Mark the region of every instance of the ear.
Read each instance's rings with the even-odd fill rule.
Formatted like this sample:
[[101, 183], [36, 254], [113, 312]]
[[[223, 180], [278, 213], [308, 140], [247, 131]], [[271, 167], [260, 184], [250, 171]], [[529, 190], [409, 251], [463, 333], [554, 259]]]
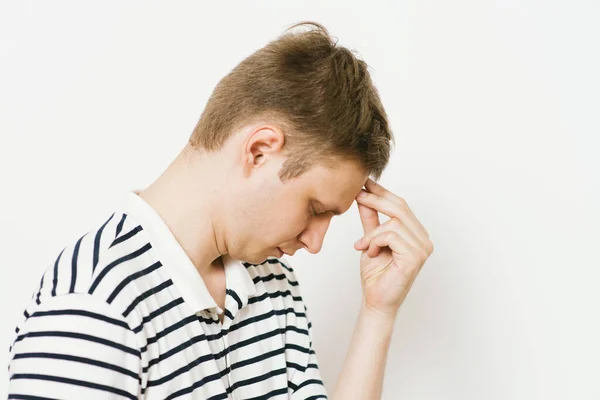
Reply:
[[285, 143], [285, 137], [282, 130], [278, 126], [271, 124], [262, 124], [253, 128], [248, 135], [243, 147], [243, 158], [244, 169], [248, 174], [254, 168], [261, 167], [271, 159], [280, 155]]

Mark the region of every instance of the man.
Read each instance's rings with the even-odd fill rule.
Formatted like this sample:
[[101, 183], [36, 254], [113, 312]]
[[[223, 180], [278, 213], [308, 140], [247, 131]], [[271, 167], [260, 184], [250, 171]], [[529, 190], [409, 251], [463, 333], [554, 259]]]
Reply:
[[[103, 223], [64, 248], [50, 264], [25, 311], [11, 347], [9, 399], [182, 398], [205, 399], [327, 399], [312, 341], [311, 325], [293, 268], [281, 257], [301, 249], [318, 254], [331, 218], [348, 210], [357, 201], [365, 235], [354, 247], [362, 252], [360, 269], [364, 298], [347, 357], [331, 399], [379, 399], [385, 362], [396, 314], [419, 270], [433, 250], [428, 234], [402, 199], [375, 183], [388, 161], [392, 136], [377, 91], [371, 83], [366, 64], [345, 48], [336, 46], [323, 26], [309, 23], [314, 29], [303, 32], [287, 32], [244, 60], [217, 84], [185, 148], [157, 180], [144, 190], [125, 193], [122, 204]], [[378, 211], [391, 217], [385, 224], [379, 222]]]

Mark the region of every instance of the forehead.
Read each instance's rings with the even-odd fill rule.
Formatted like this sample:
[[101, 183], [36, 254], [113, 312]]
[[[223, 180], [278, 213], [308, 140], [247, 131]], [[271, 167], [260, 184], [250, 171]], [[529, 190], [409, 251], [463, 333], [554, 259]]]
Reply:
[[320, 165], [315, 166], [305, 173], [305, 181], [312, 197], [326, 205], [339, 207], [345, 210], [351, 206], [352, 202], [361, 189], [365, 184], [368, 176], [356, 163], [350, 162], [341, 162], [332, 167]]

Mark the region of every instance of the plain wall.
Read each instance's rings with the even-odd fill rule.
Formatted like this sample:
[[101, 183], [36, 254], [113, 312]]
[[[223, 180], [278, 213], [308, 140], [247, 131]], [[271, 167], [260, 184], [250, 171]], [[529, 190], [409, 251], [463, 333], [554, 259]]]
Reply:
[[[355, 50], [369, 64], [398, 142], [380, 183], [407, 201], [429, 233], [435, 248], [399, 312], [387, 364], [383, 398], [424, 400], [569, 399], [600, 399], [600, 276], [598, 254], [600, 216], [599, 141], [600, 81], [599, 76], [600, 3], [596, 1], [496, 1], [488, 0], [368, 2], [228, 2], [93, 2], [3, 1], [0, 6], [0, 287], [1, 314], [0, 348], [6, 355], [23, 308], [39, 284], [40, 275], [64, 246], [104, 220], [123, 191], [148, 185], [165, 169], [187, 140], [214, 85], [242, 59], [277, 36], [290, 24], [307, 19], [323, 23], [341, 44]], [[332, 390], [347, 350], [360, 301], [359, 256], [352, 245], [363, 233], [355, 203], [347, 213], [333, 219], [319, 255], [300, 252], [288, 259], [298, 275], [315, 333], [315, 345], [325, 384]], [[7, 391], [7, 368], [0, 368], [0, 394]]]

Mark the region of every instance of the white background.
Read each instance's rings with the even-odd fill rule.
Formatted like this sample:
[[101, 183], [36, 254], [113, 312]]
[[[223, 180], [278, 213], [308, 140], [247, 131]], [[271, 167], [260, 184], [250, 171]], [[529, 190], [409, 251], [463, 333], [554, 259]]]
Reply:
[[[242, 2], [217, 5], [213, 2], [11, 1], [0, 4], [0, 301], [1, 313], [0, 346], [7, 355], [15, 326], [43, 271], [65, 245], [104, 220], [122, 191], [148, 185], [163, 171], [187, 140], [214, 85], [243, 58], [278, 35], [290, 24], [309, 18], [325, 25], [341, 44], [355, 50], [368, 63], [390, 119], [398, 143], [380, 183], [406, 199], [430, 234], [435, 248], [399, 312], [384, 381], [384, 399], [450, 399], [454, 400], [537, 399], [600, 399], [600, 330], [599, 213], [600, 5], [598, 1], [481, 0], [391, 2]], [[363, 233], [355, 203], [348, 213], [334, 219], [319, 255], [302, 252], [288, 259], [297, 272], [314, 327], [316, 348], [325, 384], [332, 390], [347, 350], [360, 299], [358, 254], [351, 246]], [[7, 392], [7, 368], [0, 368], [0, 392]]]

